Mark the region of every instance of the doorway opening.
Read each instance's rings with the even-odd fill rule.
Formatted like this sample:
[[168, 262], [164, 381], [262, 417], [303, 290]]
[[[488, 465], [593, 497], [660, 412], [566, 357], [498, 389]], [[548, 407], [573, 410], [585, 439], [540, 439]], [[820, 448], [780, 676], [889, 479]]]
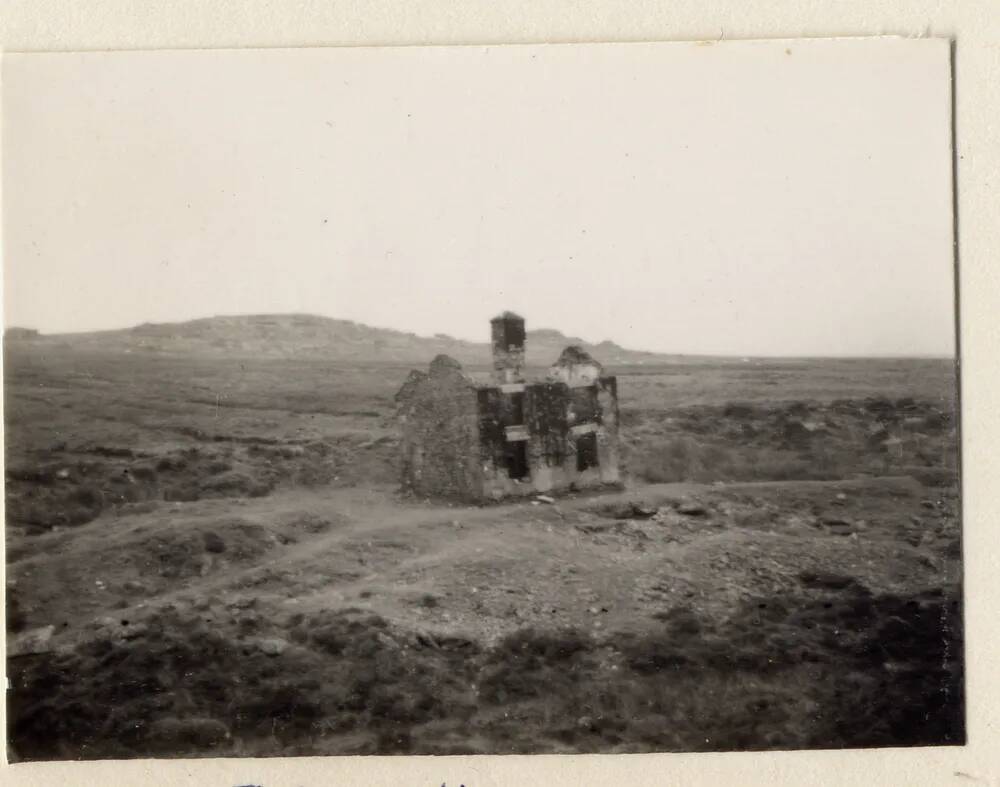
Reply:
[[596, 433], [590, 432], [577, 437], [576, 443], [577, 455], [577, 471], [582, 472], [590, 468], [598, 466], [598, 457]]
[[520, 440], [506, 443], [505, 458], [508, 475], [511, 479], [518, 480], [523, 480], [529, 477], [529, 471], [527, 457], [527, 441]]

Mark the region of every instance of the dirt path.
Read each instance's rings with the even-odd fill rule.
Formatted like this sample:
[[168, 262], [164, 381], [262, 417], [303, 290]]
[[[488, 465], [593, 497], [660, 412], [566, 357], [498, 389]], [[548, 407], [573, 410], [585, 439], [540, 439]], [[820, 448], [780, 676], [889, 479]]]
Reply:
[[[31, 614], [33, 625], [57, 624], [53, 646], [68, 645], [95, 634], [90, 621], [126, 620], [133, 626], [166, 608], [211, 610], [223, 626], [239, 617], [231, 611], [252, 605], [265, 619], [281, 620], [326, 609], [359, 606], [405, 627], [493, 640], [523, 625], [627, 629], [647, 625], [651, 612], [681, 604], [718, 617], [755, 592], [794, 590], [796, 570], [824, 564], [858, 574], [875, 584], [891, 584], [892, 576], [932, 575], [937, 568], [915, 547], [879, 541], [869, 533], [861, 540], [827, 535], [788, 517], [748, 528], [742, 520], [754, 506], [777, 495], [827, 500], [889, 494], [918, 506], [922, 488], [907, 477], [828, 482], [775, 482], [720, 485], [674, 484], [645, 485], [618, 492], [558, 499], [554, 505], [527, 500], [499, 506], [475, 507], [400, 500], [392, 488], [332, 488], [287, 491], [252, 500], [216, 500], [162, 506], [149, 513], [118, 517], [107, 515], [85, 526], [39, 539], [37, 553], [10, 566], [10, 574], [38, 604]], [[198, 567], [173, 581], [156, 575], [163, 533], [188, 540], [219, 534], [230, 540], [228, 551], [218, 555], [179, 553]], [[673, 503], [687, 499], [724, 501], [702, 516], [671, 515], [668, 520], [614, 519], [605, 513], [630, 505], [672, 511]], [[259, 530], [266, 541], [241, 559], [239, 536], [246, 529]], [[735, 512], [726, 500], [747, 497], [757, 502]], [[318, 523], [316, 532], [300, 532], [301, 523]]]
[[[424, 720], [408, 732], [430, 753], [447, 753], [452, 744], [478, 751], [595, 751], [591, 720], [602, 714], [629, 732], [600, 744], [609, 752], [626, 740], [633, 751], [689, 747], [721, 732], [702, 733], [722, 707], [736, 719], [717, 722], [736, 748], [762, 735], [757, 728], [786, 730], [790, 746], [819, 722], [803, 691], [823, 692], [840, 681], [870, 693], [884, 672], [879, 661], [866, 672], [843, 660], [839, 632], [881, 644], [901, 625], [904, 642], [885, 659], [938, 661], [940, 609], [956, 597], [960, 568], [955, 500], [903, 477], [856, 481], [643, 486], [617, 493], [477, 508], [399, 500], [390, 488], [294, 490], [256, 499], [162, 504], [39, 538], [32, 553], [12, 562], [8, 575], [25, 604], [26, 634], [54, 625], [49, 641], [12, 662], [20, 676], [21, 717], [48, 729], [48, 664], [63, 664], [74, 676], [61, 691], [116, 696], [122, 679], [138, 689], [118, 715], [121, 730], [135, 730], [134, 718], [144, 718], [142, 685], [161, 680], [172, 688], [170, 719], [191, 715], [191, 680], [212, 690], [198, 698], [203, 715], [224, 721], [255, 752], [282, 747], [265, 724], [277, 719], [309, 753], [372, 751], [394, 740], [381, 703], [439, 702], [440, 712], [400, 716]], [[267, 706], [262, 729], [244, 730], [234, 707], [254, 707]], [[318, 701], [329, 723], [348, 725], [318, 733], [308, 713]], [[765, 694], [780, 706], [770, 717], [750, 706]], [[813, 675], [816, 659], [827, 659], [838, 679]], [[349, 690], [375, 692], [348, 713]], [[779, 676], [761, 664], [791, 659]], [[651, 669], [666, 652], [682, 662]], [[862, 620], [868, 599], [880, 599], [878, 610]], [[469, 736], [468, 714], [485, 737]], [[125, 666], [103, 666], [109, 652]], [[570, 726], [552, 737], [553, 722]]]

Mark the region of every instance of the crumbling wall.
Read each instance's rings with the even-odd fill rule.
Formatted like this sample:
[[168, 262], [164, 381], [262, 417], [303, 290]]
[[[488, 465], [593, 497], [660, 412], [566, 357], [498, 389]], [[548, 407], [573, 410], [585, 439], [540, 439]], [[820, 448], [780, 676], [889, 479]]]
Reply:
[[[494, 499], [510, 496], [523, 495], [552, 489], [548, 468], [561, 465], [565, 457], [565, 448], [568, 388], [560, 383], [538, 383], [520, 386], [489, 387], [480, 390], [480, 416], [485, 496]], [[508, 470], [508, 452], [518, 450], [517, 443], [523, 444], [528, 468], [528, 477], [523, 479], [512, 478]], [[520, 397], [519, 408], [515, 397]], [[523, 440], [511, 439], [520, 436]]]
[[569, 406], [568, 419], [569, 425], [588, 422], [601, 422], [601, 409], [598, 397], [597, 386], [591, 385], [590, 386], [571, 388]]
[[556, 382], [532, 384], [526, 388], [525, 407], [525, 417], [530, 436], [529, 457], [532, 463], [552, 467], [561, 465], [565, 459], [567, 451], [566, 438], [569, 407], [569, 390], [565, 384]]
[[482, 494], [482, 473], [480, 461], [478, 404], [476, 388], [462, 373], [459, 365], [451, 359], [440, 357], [433, 362], [428, 376], [416, 382], [400, 414], [402, 433], [402, 478], [404, 487], [422, 495], [477, 500]]
[[477, 391], [478, 416], [480, 451], [480, 460], [487, 472], [492, 473], [503, 468], [506, 437], [505, 425], [502, 415], [502, 405], [503, 395], [498, 387], [484, 387]]
[[412, 372], [395, 397], [402, 433], [402, 474], [404, 487], [425, 495], [467, 499], [500, 498], [570, 488], [585, 488], [620, 482], [618, 438], [619, 426], [616, 377], [604, 376], [601, 365], [579, 347], [567, 347], [545, 381], [526, 384], [518, 378], [523, 357], [523, 320], [509, 312], [493, 320], [494, 358], [498, 378], [494, 385], [477, 386], [462, 371], [457, 361], [440, 355], [430, 365], [429, 373]]
[[405, 420], [408, 406], [411, 399], [419, 384], [428, 377], [428, 373], [417, 370], [412, 370], [397, 393], [394, 398], [398, 416]]
[[520, 381], [525, 360], [525, 324], [523, 318], [511, 312], [506, 312], [491, 320], [491, 335], [493, 356], [494, 378], [501, 383]]
[[575, 345], [570, 345], [564, 349], [558, 360], [550, 367], [548, 375], [550, 380], [559, 381], [564, 383], [571, 387], [596, 385], [604, 373], [602, 365], [580, 347]]
[[611, 376], [600, 378], [595, 388], [599, 412], [600, 426], [597, 435], [600, 481], [606, 484], [616, 484], [621, 482], [619, 438], [619, 408], [616, 377]]
[[[572, 488], [585, 489], [619, 482], [617, 385], [614, 377], [601, 377], [591, 386], [571, 387], [560, 381], [533, 383], [524, 386], [524, 428], [530, 476], [527, 480], [512, 479], [507, 471], [504, 451], [509, 444], [505, 421], [508, 396], [499, 386], [479, 390], [481, 456], [483, 461], [483, 494], [494, 499]], [[591, 449], [596, 442], [596, 465]], [[580, 462], [580, 452], [585, 458]]]

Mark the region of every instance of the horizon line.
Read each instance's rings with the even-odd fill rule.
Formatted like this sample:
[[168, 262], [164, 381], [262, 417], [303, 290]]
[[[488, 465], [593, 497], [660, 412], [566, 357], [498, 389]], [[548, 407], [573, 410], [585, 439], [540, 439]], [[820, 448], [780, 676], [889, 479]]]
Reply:
[[[357, 320], [308, 312], [242, 312], [238, 313], [217, 313], [199, 317], [159, 322], [146, 321], [118, 327], [51, 332], [47, 332], [24, 325], [5, 325], [3, 329], [4, 339], [11, 330], [35, 331], [39, 338], [79, 337], [84, 335], [128, 332], [143, 326], [160, 326], [179, 325], [222, 318], [243, 317], [309, 317], [363, 326], [368, 328], [411, 336], [421, 339], [431, 340], [442, 337], [467, 344], [490, 346], [487, 339], [468, 339], [441, 332], [432, 335], [420, 334], [402, 329], [375, 325]], [[828, 359], [835, 360], [949, 360], [957, 363], [959, 356], [957, 350], [950, 353], [889, 353], [855, 354], [822, 353], [818, 354], [788, 354], [663, 351], [631, 348], [623, 346], [613, 339], [602, 339], [596, 342], [577, 336], [569, 336], [559, 328], [542, 327], [529, 329], [525, 333], [549, 331], [557, 333], [567, 339], [577, 339], [594, 347], [604, 343], [616, 344], [623, 351], [639, 354], [693, 358], [752, 360], [766, 359], [789, 360]]]

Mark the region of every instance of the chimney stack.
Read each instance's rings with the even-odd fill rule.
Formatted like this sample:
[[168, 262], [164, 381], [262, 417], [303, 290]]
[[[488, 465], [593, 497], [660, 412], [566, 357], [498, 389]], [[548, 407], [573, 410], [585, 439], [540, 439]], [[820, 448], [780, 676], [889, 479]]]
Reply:
[[506, 311], [491, 320], [494, 377], [499, 384], [523, 382], [522, 369], [524, 365], [525, 320], [512, 312]]

